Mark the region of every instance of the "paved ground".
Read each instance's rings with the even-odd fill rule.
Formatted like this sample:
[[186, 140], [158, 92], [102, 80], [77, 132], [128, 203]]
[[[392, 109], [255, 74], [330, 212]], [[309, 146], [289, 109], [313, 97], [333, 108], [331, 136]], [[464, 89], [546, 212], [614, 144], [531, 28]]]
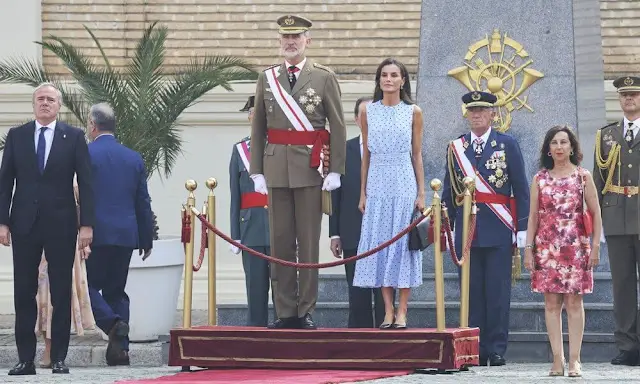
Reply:
[[[98, 384], [114, 383], [121, 380], [151, 378], [179, 373], [179, 368], [163, 366], [159, 343], [136, 343], [131, 346], [132, 367], [106, 367], [103, 360], [104, 351], [106, 344], [97, 332], [91, 331], [81, 337], [72, 334], [69, 357], [67, 361], [71, 368], [71, 375], [52, 375], [49, 370], [38, 370], [38, 375], [29, 377], [8, 377], [5, 372], [15, 361], [15, 345], [13, 331], [14, 319], [13, 315], [0, 315], [0, 383], [63, 383], [68, 384], [93, 383]], [[510, 364], [506, 367], [490, 368], [474, 368], [470, 372], [447, 374], [414, 374], [400, 377], [367, 381], [371, 384], [411, 384], [470, 383], [523, 384], [545, 382], [558, 382], [621, 383], [640, 382], [640, 367], [628, 367], [620, 368], [607, 364], [584, 364], [582, 379], [554, 378], [546, 376], [551, 364]], [[194, 325], [206, 324], [207, 319], [207, 311], [193, 311], [192, 320]], [[177, 311], [175, 325], [181, 324], [181, 313]]]
[[[506, 367], [494, 368], [476, 368], [471, 372], [441, 375], [417, 374], [385, 379], [374, 380], [360, 383], [377, 384], [427, 384], [462, 383], [521, 384], [547, 382], [570, 382], [605, 383], [631, 383], [640, 381], [640, 367], [619, 369], [607, 364], [585, 364], [582, 379], [547, 377], [546, 373], [549, 368], [549, 364], [512, 364]], [[0, 383], [48, 383], [83, 384], [87, 383], [98, 384], [113, 383], [122, 380], [128, 380], [159, 377], [176, 373], [177, 369], [173, 367], [141, 368], [122, 368], [77, 368], [72, 370], [70, 375], [53, 375], [48, 372], [43, 372], [35, 376], [18, 378], [6, 376], [0, 376]]]

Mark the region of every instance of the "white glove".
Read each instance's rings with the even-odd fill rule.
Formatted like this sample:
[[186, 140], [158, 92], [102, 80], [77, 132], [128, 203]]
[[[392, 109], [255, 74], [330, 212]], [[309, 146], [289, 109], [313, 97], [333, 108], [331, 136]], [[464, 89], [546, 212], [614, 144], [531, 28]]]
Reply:
[[600, 243], [604, 244], [606, 243], [605, 234], [603, 226], [601, 228], [601, 234]]
[[322, 190], [327, 191], [331, 191], [336, 189], [340, 187], [341, 185], [340, 178], [340, 174], [332, 172], [326, 176], [326, 177], [323, 184]]
[[[229, 245], [231, 253], [236, 254], [236, 255], [240, 253], [240, 249], [232, 244], [230, 243]], [[239, 243], [240, 243], [240, 240], [234, 240]]]
[[522, 248], [525, 247], [526, 243], [527, 231], [518, 231], [517, 234], [517, 246], [518, 248]]
[[254, 183], [255, 189], [256, 192], [267, 195], [268, 193], [266, 183], [266, 181], [263, 174], [255, 174], [254, 175], [250, 175]]

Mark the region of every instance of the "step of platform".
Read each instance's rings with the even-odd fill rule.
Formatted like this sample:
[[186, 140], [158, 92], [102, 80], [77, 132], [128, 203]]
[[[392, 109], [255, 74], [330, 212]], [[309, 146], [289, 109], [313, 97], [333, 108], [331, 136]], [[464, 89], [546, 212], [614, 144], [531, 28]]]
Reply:
[[[348, 292], [346, 278], [344, 275], [320, 275], [319, 280], [318, 302], [348, 302]], [[604, 272], [596, 272], [594, 275], [594, 288], [593, 293], [584, 295], [584, 299], [585, 303], [612, 303], [612, 286], [610, 273]], [[543, 294], [531, 292], [530, 278], [529, 274], [524, 274], [516, 282], [515, 286], [512, 286], [511, 298], [511, 302], [543, 302]], [[411, 290], [411, 300], [428, 301], [435, 301], [435, 274], [426, 272], [423, 276], [423, 284]], [[444, 273], [445, 291], [445, 301], [459, 301], [459, 279], [457, 273]]]
[[[513, 302], [511, 306], [510, 317], [510, 331], [537, 332], [546, 332], [544, 313], [544, 304], [539, 302], [525, 302], [517, 303]], [[614, 327], [613, 310], [613, 305], [609, 303], [585, 303], [585, 331], [593, 333], [611, 333]], [[348, 311], [348, 302], [335, 302], [333, 303], [318, 303], [313, 318], [320, 327], [331, 328], [347, 327]], [[434, 328], [436, 320], [436, 302], [414, 301], [409, 303], [409, 326], [423, 328]], [[244, 325], [247, 311], [245, 304], [218, 305], [218, 325]], [[453, 302], [448, 302], [445, 307], [446, 327], [455, 327], [459, 326], [459, 303]], [[566, 319], [566, 313], [563, 312], [563, 329], [567, 330]]]

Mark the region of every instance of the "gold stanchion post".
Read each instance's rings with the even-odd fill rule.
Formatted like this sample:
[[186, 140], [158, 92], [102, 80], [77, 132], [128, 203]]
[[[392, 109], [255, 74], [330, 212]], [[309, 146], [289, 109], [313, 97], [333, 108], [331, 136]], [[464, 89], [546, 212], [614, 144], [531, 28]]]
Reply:
[[[469, 177], [465, 177], [463, 180], [465, 187], [463, 198], [463, 212], [462, 235], [462, 242], [461, 246], [462, 254], [459, 258], [464, 258], [465, 254], [464, 253], [468, 246], [469, 238], [471, 213], [473, 201], [473, 193], [475, 189], [475, 182], [473, 178]], [[467, 328], [469, 321], [469, 294], [470, 272], [470, 257], [467, 257], [461, 267], [461, 282], [460, 305], [460, 328]]]
[[[208, 324], [212, 326], [217, 325], [217, 314], [216, 291], [216, 237], [213, 231], [208, 231], [208, 288]], [[207, 179], [205, 184], [209, 190], [207, 201], [207, 218], [210, 224], [215, 227], [215, 217], [216, 211], [214, 190], [217, 186], [217, 180], [212, 177]]]
[[441, 198], [438, 192], [441, 188], [442, 182], [438, 179], [431, 179], [430, 186], [434, 193], [432, 201], [432, 215], [434, 235], [434, 255], [435, 277], [436, 312], [436, 322], [438, 331], [443, 331], [445, 328], [445, 312], [444, 289], [444, 280], [443, 259], [440, 238], [441, 240], [442, 211]]
[[188, 243], [185, 246], [184, 284], [183, 317], [183, 328], [191, 328], [192, 297], [193, 277], [193, 261], [194, 243], [195, 221], [195, 215], [191, 208], [195, 207], [195, 197], [194, 192], [197, 188], [197, 181], [189, 179], [185, 183], [185, 187], [189, 192], [187, 202], [186, 213], [190, 219], [190, 234]]

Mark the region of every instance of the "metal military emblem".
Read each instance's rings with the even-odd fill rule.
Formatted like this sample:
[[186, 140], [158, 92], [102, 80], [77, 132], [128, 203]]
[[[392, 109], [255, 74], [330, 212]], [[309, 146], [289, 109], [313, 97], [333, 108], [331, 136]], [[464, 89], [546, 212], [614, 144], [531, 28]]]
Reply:
[[624, 79], [624, 85], [629, 86], [633, 85], [634, 84], [634, 80], [632, 78], [628, 77]]
[[471, 97], [473, 99], [471, 100], [477, 101], [481, 99], [481, 95], [479, 93], [475, 92], [476, 93], [473, 93]]
[[495, 151], [491, 156], [485, 164], [486, 169], [494, 171], [488, 178], [488, 181], [492, 184], [494, 184], [497, 188], [501, 188], [508, 180], [508, 176], [504, 170], [507, 168], [506, 157], [504, 151]]
[[285, 19], [284, 22], [285, 25], [290, 26], [294, 24], [295, 22], [293, 18], [289, 17]]
[[[495, 105], [498, 109], [495, 120], [494, 128], [503, 133], [510, 128], [512, 120], [511, 112], [523, 109], [534, 111], [528, 104], [528, 95], [523, 96], [524, 92], [545, 75], [529, 66], [533, 63], [523, 45], [505, 34], [501, 35], [499, 30], [495, 29], [490, 37], [487, 35], [482, 39], [470, 45], [464, 59], [464, 65], [450, 70], [447, 74], [456, 79], [470, 91], [487, 91], [498, 97]], [[466, 106], [462, 106], [463, 116], [466, 116]]]
[[316, 107], [322, 102], [321, 98], [313, 88], [308, 88], [304, 94], [300, 96], [299, 101], [304, 110], [308, 115], [314, 112]]

